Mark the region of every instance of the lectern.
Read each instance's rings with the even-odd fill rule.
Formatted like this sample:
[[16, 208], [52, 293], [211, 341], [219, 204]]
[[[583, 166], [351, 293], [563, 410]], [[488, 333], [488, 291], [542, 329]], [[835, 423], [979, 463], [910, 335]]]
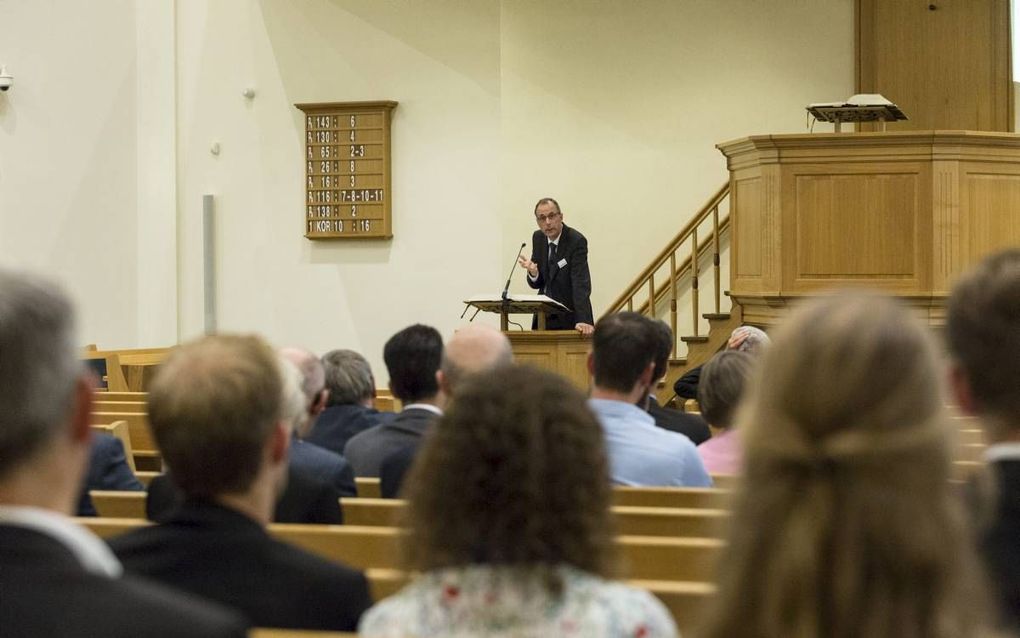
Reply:
[[537, 315], [538, 330], [545, 330], [547, 313], [557, 311], [568, 311], [566, 307], [558, 302], [544, 295], [509, 295], [505, 301], [501, 295], [478, 295], [463, 302], [469, 307], [473, 307], [480, 311], [492, 312], [501, 314], [500, 328], [504, 331], [508, 331], [508, 314], [533, 314]]

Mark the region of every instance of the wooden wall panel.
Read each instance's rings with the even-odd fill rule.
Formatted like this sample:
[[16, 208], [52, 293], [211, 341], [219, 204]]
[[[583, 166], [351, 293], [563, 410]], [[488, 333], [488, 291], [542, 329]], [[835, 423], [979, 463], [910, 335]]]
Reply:
[[965, 230], [966, 237], [964, 247], [966, 264], [971, 264], [988, 254], [1007, 247], [1014, 247], [1020, 244], [1020, 174], [966, 172], [965, 178], [967, 185], [964, 190], [968, 193], [965, 218], [967, 222]]
[[762, 274], [763, 248], [762, 244], [763, 226], [760, 178], [739, 179], [735, 183], [734, 201], [741, 214], [735, 218], [733, 242], [740, 245], [740, 250], [735, 252], [736, 256], [733, 278], [760, 278]]
[[800, 175], [795, 179], [794, 212], [797, 231], [797, 279], [837, 278], [854, 279], [887, 279], [916, 277], [916, 259], [918, 200], [918, 175], [914, 174], [876, 174], [859, 173]]
[[[889, 124], [889, 130], [904, 129], [914, 130], [949, 129], [995, 131], [1013, 131], [1013, 104], [1010, 51], [1009, 0], [857, 0], [857, 72], [856, 85], [858, 93], [880, 93], [900, 106], [910, 120]], [[862, 126], [862, 130], [874, 130], [869, 126]]]

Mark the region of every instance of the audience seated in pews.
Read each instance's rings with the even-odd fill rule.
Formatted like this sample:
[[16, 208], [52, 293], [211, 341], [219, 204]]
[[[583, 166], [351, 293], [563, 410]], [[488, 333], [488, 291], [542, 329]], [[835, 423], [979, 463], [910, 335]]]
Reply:
[[981, 536], [980, 548], [1000, 597], [1004, 620], [1016, 630], [1020, 630], [1020, 250], [1013, 249], [989, 257], [962, 278], [953, 291], [948, 308], [946, 333], [953, 362], [951, 382], [958, 405], [967, 413], [980, 416], [990, 444], [985, 453], [989, 466], [987, 504]]
[[66, 517], [76, 505], [90, 452], [91, 430], [88, 423], [93, 391], [91, 378], [77, 358], [73, 308], [63, 293], [37, 277], [0, 269], [0, 634], [7, 636], [118, 637], [242, 637], [246, 634], [243, 619], [225, 609], [158, 586], [122, 576], [122, 566], [101, 541]]
[[432, 327], [416, 324], [397, 332], [384, 345], [384, 360], [390, 376], [389, 386], [394, 396], [403, 403], [403, 410], [392, 420], [364, 431], [351, 438], [344, 448], [344, 454], [351, 463], [358, 477], [378, 477], [383, 460], [398, 450], [421, 439], [438, 416], [442, 414], [445, 398], [438, 385], [437, 374], [440, 365], [443, 346], [441, 335]]
[[80, 492], [77, 508], [77, 516], [97, 516], [96, 511], [89, 496], [90, 490], [145, 491], [145, 487], [136, 477], [128, 464], [122, 442], [114, 436], [102, 433], [94, 433], [91, 445], [88, 466]]
[[712, 438], [697, 448], [707, 470], [712, 474], [742, 475], [742, 456], [740, 436], [732, 426], [736, 417], [737, 409], [742, 400], [756, 359], [747, 352], [736, 350], [726, 350], [716, 354], [703, 368], [698, 391], [698, 400], [702, 414], [715, 431]]
[[354, 473], [350, 464], [342, 455], [304, 440], [316, 418], [324, 409], [329, 393], [325, 388], [325, 369], [320, 359], [310, 352], [296, 348], [285, 348], [280, 351], [281, 356], [293, 364], [301, 375], [302, 404], [299, 410], [295, 410], [294, 431], [290, 452], [290, 464], [295, 470], [331, 486], [343, 497], [357, 496]]
[[327, 353], [321, 358], [324, 368], [326, 389], [328, 393], [326, 407], [316, 418], [306, 439], [304, 440], [342, 455], [345, 446], [352, 437], [393, 417], [392, 413], [381, 413], [373, 407], [376, 391], [375, 380], [368, 362], [358, 353], [350, 350], [338, 349]]
[[611, 479], [616, 484], [636, 486], [670, 486], [707, 487], [713, 484], [694, 445], [686, 436], [656, 427], [653, 417], [635, 404], [648, 395], [655, 378], [657, 354], [660, 350], [660, 329], [657, 321], [633, 312], [622, 312], [604, 317], [596, 325], [588, 366], [593, 378], [593, 386], [588, 404], [600, 421], [604, 431], [610, 464]]
[[[343, 514], [339, 499], [343, 496], [353, 496], [357, 494], [349, 464], [335, 453], [296, 440], [292, 437], [285, 487], [276, 502], [272, 520], [279, 523], [320, 524], [343, 524]], [[174, 483], [172, 472], [167, 472], [150, 480], [145, 506], [147, 519], [163, 523], [173, 518], [185, 499], [184, 494]], [[280, 364], [286, 390], [284, 419], [294, 432], [307, 421], [308, 411], [302, 387], [303, 378], [289, 359], [281, 359]]]
[[600, 426], [585, 407], [584, 397], [563, 378], [538, 369], [508, 366], [467, 378], [426, 441], [407, 481], [409, 538], [405, 541], [409, 568], [423, 572], [414, 582], [366, 612], [358, 632], [368, 637], [437, 636], [540, 636], [665, 637], [677, 635], [674, 622], [662, 604], [648, 593], [610, 580], [614, 563], [608, 470]]
[[[470, 375], [512, 363], [513, 357], [511, 345], [506, 335], [492, 327], [481, 324], [471, 324], [458, 330], [444, 347], [437, 379], [440, 390], [449, 401], [454, 400], [457, 387]], [[385, 498], [397, 498], [405, 475], [411, 466], [422, 441], [418, 439], [386, 457], [380, 468], [381, 495]]]
[[701, 416], [694, 414], [690, 414], [660, 406], [652, 390], [667, 372], [668, 360], [673, 348], [674, 341], [672, 330], [663, 322], [656, 321], [654, 325], [657, 338], [657, 346], [653, 378], [654, 382], [646, 398], [639, 405], [644, 406], [655, 421], [655, 425], [664, 429], [682, 434], [688, 438], [696, 445], [700, 445], [712, 436], [709, 427]]
[[185, 502], [167, 522], [141, 529], [112, 540], [110, 544], [128, 571], [240, 610], [255, 626], [344, 631], [352, 630], [370, 601], [365, 575], [271, 538], [265, 529], [287, 473], [293, 406], [303, 405], [296, 369], [285, 367], [265, 342], [256, 337], [220, 336], [208, 337], [179, 347], [165, 362], [155, 379], [149, 393], [149, 417], [154, 436], [176, 483], [185, 494]]
[[[770, 343], [770, 339], [765, 332], [755, 326], [740, 326], [732, 331], [725, 349], [742, 351], [754, 355], [761, 353]], [[699, 383], [702, 370], [702, 365], [689, 371], [674, 383], [674, 390], [677, 396], [684, 400], [697, 399]]]
[[891, 638], [916, 637], [965, 637], [981, 635], [984, 598], [976, 562], [949, 479], [948, 418], [943, 407], [936, 356], [929, 333], [893, 299], [859, 293], [849, 293], [808, 301], [788, 317], [754, 376], [747, 410], [742, 410], [738, 426], [745, 439], [745, 475], [735, 501], [727, 551], [722, 556], [715, 610], [703, 635], [709, 638], [804, 636]]

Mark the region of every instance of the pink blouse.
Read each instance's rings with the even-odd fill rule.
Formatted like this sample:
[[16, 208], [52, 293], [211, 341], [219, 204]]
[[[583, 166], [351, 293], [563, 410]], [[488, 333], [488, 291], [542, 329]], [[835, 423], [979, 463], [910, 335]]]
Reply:
[[698, 446], [697, 450], [707, 471], [711, 474], [719, 474], [734, 475], [742, 473], [742, 447], [736, 431], [729, 429], [715, 436]]

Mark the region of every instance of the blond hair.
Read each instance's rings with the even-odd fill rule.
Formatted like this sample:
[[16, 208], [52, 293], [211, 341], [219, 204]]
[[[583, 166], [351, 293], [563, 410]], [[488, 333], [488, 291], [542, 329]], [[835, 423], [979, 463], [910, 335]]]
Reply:
[[938, 370], [930, 337], [894, 300], [874, 295], [851, 293], [811, 301], [790, 316], [756, 373], [748, 405], [737, 420], [745, 433], [746, 476], [735, 504], [729, 548], [720, 570], [719, 594], [706, 637], [794, 638], [971, 636], [983, 619], [975, 559], [950, 487], [946, 416], [942, 407]]

